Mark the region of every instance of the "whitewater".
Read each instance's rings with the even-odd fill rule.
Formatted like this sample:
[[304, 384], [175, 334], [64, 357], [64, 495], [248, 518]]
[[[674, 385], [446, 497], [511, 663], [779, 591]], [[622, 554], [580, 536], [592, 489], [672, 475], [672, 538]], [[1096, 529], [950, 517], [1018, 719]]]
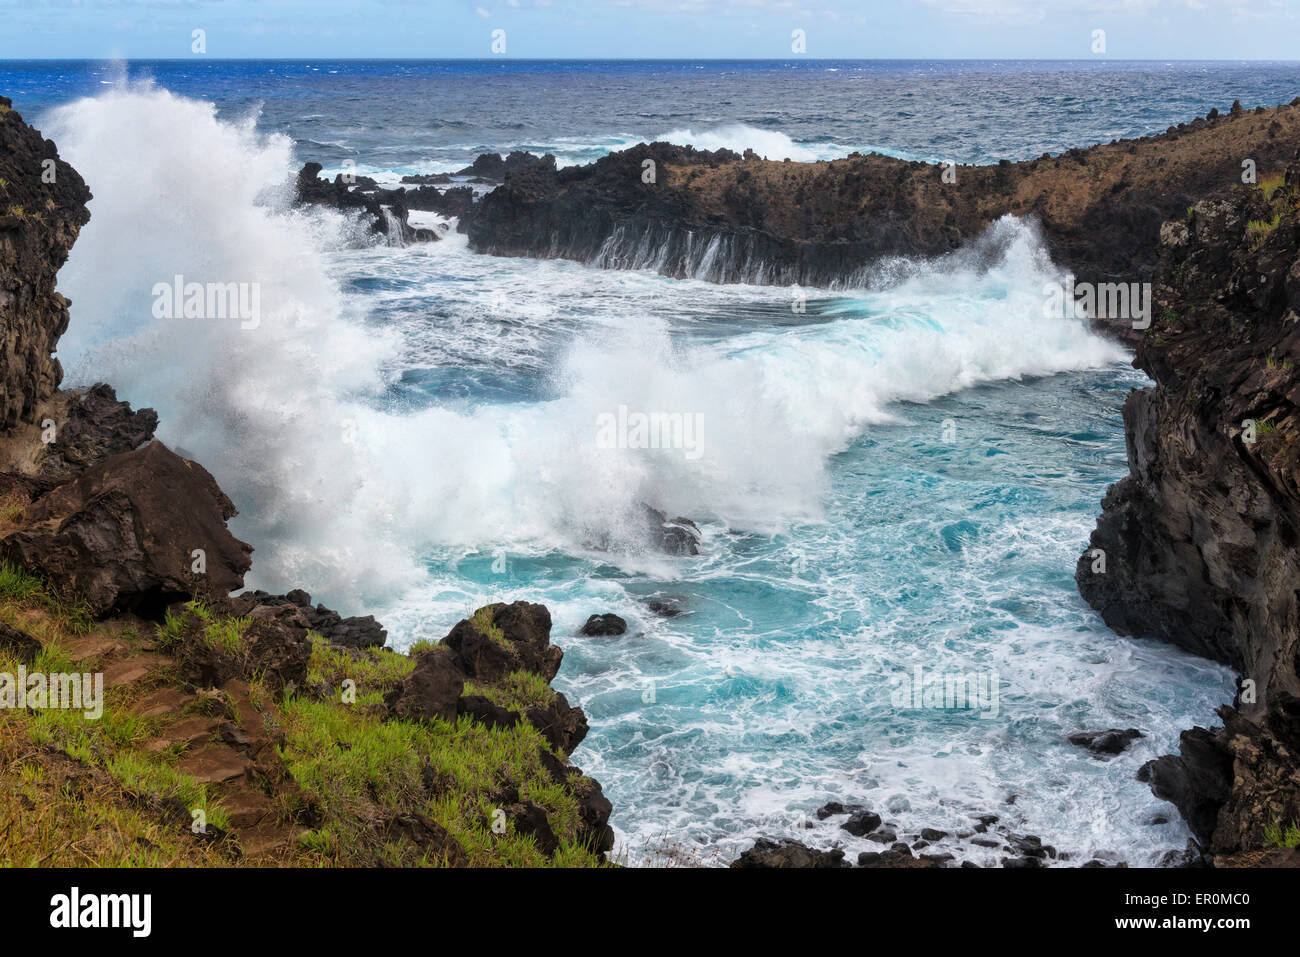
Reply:
[[[152, 85], [124, 85], [53, 109], [40, 122], [92, 188], [91, 217], [58, 280], [73, 315], [58, 352], [71, 385], [110, 381], [125, 400], [159, 410], [161, 439], [206, 465], [241, 510], [231, 529], [256, 547], [250, 587], [301, 588], [346, 613], [378, 614], [396, 647], [444, 635], [454, 622], [486, 601], [523, 599], [547, 603], [566, 659], [556, 685], [587, 710], [593, 730], [573, 759], [604, 783], [628, 860], [655, 864], [671, 856], [721, 864], [759, 835], [868, 847], [809, 814], [828, 799], [865, 802], [905, 829], [952, 829], [989, 810], [1083, 862], [1093, 856], [1149, 864], [1186, 843], [1185, 825], [1132, 774], [1233, 695], [1230, 672], [1162, 645], [1115, 638], [1076, 596], [1071, 575], [1106, 486], [1123, 474], [1122, 396], [1143, 383], [1119, 349], [1072, 320], [1044, 317], [1043, 286], [1064, 280], [1030, 223], [1005, 218], [965, 250], [938, 261], [884, 263], [862, 289], [807, 290], [806, 313], [792, 310], [790, 289], [666, 279], [651, 272], [475, 255], [456, 234], [429, 246], [361, 248], [341, 215], [291, 207], [291, 179], [303, 161], [288, 136], [261, 131], [256, 109], [239, 118]], [[1001, 681], [1000, 718], [890, 707], [890, 678], [915, 669], [996, 671]], [[262, 318], [255, 329], [232, 322], [154, 318], [151, 289], [178, 274], [259, 286]], [[705, 453], [601, 447], [595, 423], [621, 407], [700, 414]], [[641, 503], [698, 520], [706, 535], [703, 555], [674, 559], [649, 550], [638, 525]], [[1126, 755], [1104, 763], [1063, 741], [1070, 731], [1133, 726], [1147, 733]], [[611, 611], [629, 619], [629, 634], [615, 640], [576, 635], [588, 614]], [[668, 598], [685, 613], [662, 619], [647, 605]], [[769, 150], [819, 150], [772, 136]], [[693, 139], [736, 141], [732, 126]]]

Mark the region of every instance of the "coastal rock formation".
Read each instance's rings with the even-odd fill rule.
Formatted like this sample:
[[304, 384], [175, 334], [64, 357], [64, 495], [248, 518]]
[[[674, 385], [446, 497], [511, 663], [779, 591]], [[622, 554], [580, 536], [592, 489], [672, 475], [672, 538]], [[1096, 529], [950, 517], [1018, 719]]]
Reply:
[[[317, 162], [308, 162], [299, 172], [295, 181], [296, 199], [300, 204], [327, 206], [341, 211], [359, 214], [371, 234], [386, 236], [396, 244], [437, 241], [440, 237], [433, 230], [414, 227], [409, 224], [409, 211], [412, 207], [406, 203], [406, 191], [398, 190], [384, 195], [373, 181], [359, 176], [356, 183], [345, 182], [341, 173], [332, 182], [319, 176], [323, 167]], [[439, 193], [431, 187], [423, 187], [414, 194]]]
[[55, 291], [56, 276], [88, 215], [86, 204], [92, 195], [74, 168], [58, 158], [55, 145], [25, 124], [8, 99], [0, 96], [0, 432], [36, 420], [37, 408], [52, 395], [62, 379], [62, 369], [52, 354], [69, 321], [68, 301]]
[[20, 519], [21, 528], [0, 539], [0, 556], [41, 573], [65, 601], [84, 604], [96, 618], [129, 608], [147, 616], [169, 604], [200, 595], [222, 597], [243, 586], [243, 574], [250, 568], [252, 548], [229, 533], [225, 524], [237, 511], [209, 473], [198, 464], [180, 457], [156, 440], [144, 448], [113, 456], [71, 481], [48, 492], [29, 505]]
[[1236, 702], [1220, 711], [1223, 728], [1185, 732], [1180, 755], [1160, 758], [1142, 769], [1156, 794], [1177, 804], [1205, 850], [1218, 857], [1258, 849], [1270, 825], [1300, 822], [1300, 459], [1300, 164], [1254, 188], [1225, 188], [1161, 229], [1162, 264], [1156, 289], [1156, 317], [1133, 362], [1156, 381], [1156, 387], [1132, 392], [1124, 406], [1130, 474], [1110, 489], [1088, 551], [1079, 558], [1076, 576], [1081, 594], [1119, 634], [1156, 637], [1231, 666], [1242, 675]]
[[554, 157], [540, 157], [528, 151], [514, 151], [504, 158], [498, 153], [486, 153], [478, 155], [471, 165], [458, 171], [455, 176], [472, 176], [488, 182], [503, 183], [508, 175], [532, 167], [544, 160], [549, 160], [554, 164]]
[[307, 627], [319, 634], [333, 645], [357, 649], [376, 648], [385, 645], [388, 633], [372, 615], [344, 617], [321, 604], [313, 606], [310, 594], [300, 589], [294, 589], [284, 595], [272, 595], [260, 590], [244, 592], [228, 602], [233, 614], [241, 615], [253, 613], [260, 607], [291, 606], [299, 611]]
[[[213, 866], [244, 862], [305, 866], [452, 866], [559, 862], [600, 866], [613, 843], [609, 803], [598, 784], [564, 759], [586, 732], [585, 715], [535, 678], [553, 679], [562, 653], [549, 644], [550, 612], [524, 603], [491, 606], [458, 627], [459, 653], [447, 646], [414, 662], [383, 647], [387, 633], [372, 616], [344, 618], [299, 591], [229, 595], [241, 586], [253, 551], [225, 528], [235, 508], [207, 471], [152, 439], [158, 417], [150, 410], [133, 411], [106, 385], [58, 393], [58, 363], [50, 356], [68, 320], [67, 303], [54, 292], [54, 276], [86, 215], [82, 180], [0, 99], [0, 198], [32, 203], [0, 215], [0, 379], [5, 386], [0, 427], [0, 555], [9, 587], [0, 599], [0, 653], [27, 664], [44, 654], [102, 676], [115, 721], [89, 722], [75, 740], [47, 736], [29, 707], [12, 711], [0, 749], [0, 789], [43, 813], [16, 816], [6, 834], [8, 860], [33, 865]], [[462, 686], [430, 663], [457, 659], [474, 663], [476, 698], [515, 720], [461, 739]], [[478, 811], [495, 794], [511, 828], [502, 834]], [[42, 193], [38, 163], [48, 157], [57, 179]], [[498, 656], [482, 649], [482, 640], [511, 646]], [[77, 831], [77, 846], [48, 838]], [[391, 715], [380, 701], [408, 702]], [[84, 832], [89, 815], [105, 825]]]
[[651, 268], [666, 275], [716, 281], [829, 286], [862, 281], [882, 256], [937, 256], [958, 248], [1004, 214], [1037, 218], [1056, 261], [1091, 282], [1148, 280], [1156, 265], [1160, 225], [1212, 191], [1241, 180], [1243, 160], [1252, 159], [1262, 175], [1288, 163], [1300, 137], [1300, 105], [1199, 118], [1155, 136], [1106, 144], [1024, 162], [947, 167], [871, 154], [817, 163], [780, 162], [725, 150], [709, 152], [665, 143], [642, 144], [580, 167], [558, 168], [544, 161], [518, 171], [474, 206], [466, 228], [472, 249], [500, 255], [568, 258], [616, 268]]

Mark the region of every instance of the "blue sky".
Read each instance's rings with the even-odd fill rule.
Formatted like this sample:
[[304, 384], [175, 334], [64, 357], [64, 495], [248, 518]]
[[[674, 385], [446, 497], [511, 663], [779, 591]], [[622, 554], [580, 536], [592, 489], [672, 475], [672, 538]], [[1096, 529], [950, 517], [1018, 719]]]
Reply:
[[207, 57], [380, 57], [429, 58], [490, 56], [493, 30], [505, 30], [506, 56], [534, 58], [785, 58], [791, 56], [792, 31], [804, 30], [807, 56], [833, 58], [1093, 58], [1093, 31], [1105, 30], [1106, 56], [1118, 59], [1294, 59], [1300, 56], [1300, 0], [815, 0], [324, 0], [0, 0], [0, 58], [77, 57], [110, 58], [182, 58], [192, 56], [192, 30], [205, 30]]

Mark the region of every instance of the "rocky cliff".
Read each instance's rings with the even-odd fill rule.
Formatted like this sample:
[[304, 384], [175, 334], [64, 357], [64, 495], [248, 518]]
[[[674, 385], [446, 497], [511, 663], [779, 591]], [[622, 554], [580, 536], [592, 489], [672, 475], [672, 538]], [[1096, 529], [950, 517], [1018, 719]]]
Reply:
[[1038, 217], [1055, 259], [1088, 281], [1147, 280], [1155, 266], [1160, 225], [1208, 193], [1243, 179], [1243, 161], [1251, 159], [1262, 175], [1285, 166], [1300, 139], [1299, 102], [1271, 109], [1217, 111], [1152, 137], [1100, 145], [1025, 162], [950, 168], [871, 154], [818, 163], [775, 162], [725, 150], [705, 152], [664, 143], [644, 145], [607, 156], [590, 165], [557, 170], [553, 162], [534, 164], [508, 174], [505, 183], [474, 206], [465, 225], [473, 249], [496, 254], [568, 258], [609, 266], [654, 269], [671, 276], [731, 282], [830, 285], [860, 280], [874, 261], [893, 255], [933, 256], [953, 250], [1005, 214]]
[[1251, 188], [1222, 188], [1161, 228], [1155, 319], [1134, 360], [1157, 384], [1131, 394], [1124, 407], [1130, 474], [1110, 489], [1088, 551], [1079, 559], [1076, 578], [1082, 595], [1119, 634], [1153, 636], [1229, 665], [1241, 673], [1242, 687], [1233, 705], [1222, 709], [1223, 728], [1185, 732], [1180, 753], [1150, 763], [1141, 771], [1156, 793], [1178, 805], [1205, 850], [1223, 864], [1267, 853], [1277, 834], [1300, 821], [1300, 471], [1300, 165]]
[[0, 225], [0, 430], [35, 421], [37, 407], [51, 396], [62, 379], [61, 367], [51, 353], [68, 324], [68, 302], [55, 291], [55, 278], [80, 230], [89, 218], [86, 206], [91, 194], [76, 170], [58, 158], [55, 146], [23, 122], [6, 97], [0, 99]]

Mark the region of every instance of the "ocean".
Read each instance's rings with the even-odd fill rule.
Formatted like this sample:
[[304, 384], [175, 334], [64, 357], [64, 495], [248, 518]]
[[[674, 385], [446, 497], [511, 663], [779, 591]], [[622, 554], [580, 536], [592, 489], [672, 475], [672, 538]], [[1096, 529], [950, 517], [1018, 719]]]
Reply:
[[[989, 812], [1081, 863], [1093, 857], [1146, 865], [1183, 848], [1190, 835], [1172, 807], [1154, 798], [1134, 772], [1234, 694], [1229, 670], [1155, 642], [1115, 637], [1077, 595], [1072, 576], [1107, 487], [1126, 473], [1121, 403], [1146, 381], [1120, 348], [1042, 310], [1044, 284], [1063, 279], [1030, 222], [1002, 219], [970, 248], [941, 260], [883, 262], [863, 288], [809, 289], [801, 312], [785, 287], [716, 284], [570, 262], [478, 256], [454, 232], [433, 245], [362, 246], [337, 213], [291, 207], [290, 179], [308, 159], [394, 183], [404, 174], [457, 171], [481, 151], [550, 151], [566, 166], [651, 138], [807, 161], [872, 150], [915, 159], [995, 162], [1156, 132], [1218, 106], [1286, 103], [1300, 90], [1300, 64], [1284, 63], [341, 61], [124, 63], [0, 62], [0, 92], [54, 141], [92, 188], [91, 217], [58, 280], [73, 317], [58, 351], [72, 385], [108, 380], [125, 400], [160, 411], [160, 438], [206, 465], [241, 510], [231, 527], [256, 547], [250, 585], [278, 590], [299, 585], [344, 614], [376, 613], [397, 648], [441, 635], [482, 603], [521, 599], [546, 603], [566, 658], [555, 685], [588, 712], [592, 731], [572, 757], [612, 798], [620, 856], [631, 864], [725, 863], [760, 835], [858, 851], [874, 847], [812, 814], [826, 800], [865, 803], [903, 830], [961, 830]], [[176, 277], [259, 284], [262, 321], [255, 327], [154, 318], [152, 288]], [[594, 441], [598, 417], [621, 411], [679, 413], [698, 425], [691, 447], [650, 449]], [[705, 534], [700, 556], [670, 557], [649, 550], [635, 532], [641, 502], [698, 521]], [[918, 674], [977, 676], [998, 693], [980, 709], [932, 707], [905, 693]], [[1106, 762], [1065, 741], [1073, 731], [1130, 727], [1146, 736]], [[588, 615], [606, 611], [629, 620], [626, 636], [589, 639], [576, 633]], [[971, 861], [995, 863], [993, 849], [966, 848]]]

